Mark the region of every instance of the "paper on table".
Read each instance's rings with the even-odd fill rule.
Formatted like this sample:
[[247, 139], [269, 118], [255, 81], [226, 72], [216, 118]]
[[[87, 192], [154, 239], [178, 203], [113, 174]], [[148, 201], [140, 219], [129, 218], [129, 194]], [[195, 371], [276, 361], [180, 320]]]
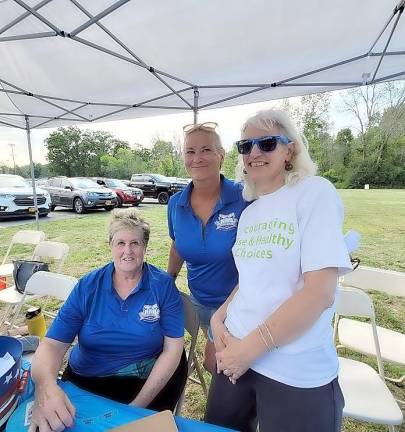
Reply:
[[3, 357], [0, 357], [0, 377], [4, 375], [15, 363], [15, 361], [14, 359], [9, 352], [6, 352]]
[[133, 422], [128, 423], [119, 427], [110, 430], [110, 432], [175, 432], [179, 432], [174, 419], [172, 412], [168, 410], [166, 410], [152, 415]]

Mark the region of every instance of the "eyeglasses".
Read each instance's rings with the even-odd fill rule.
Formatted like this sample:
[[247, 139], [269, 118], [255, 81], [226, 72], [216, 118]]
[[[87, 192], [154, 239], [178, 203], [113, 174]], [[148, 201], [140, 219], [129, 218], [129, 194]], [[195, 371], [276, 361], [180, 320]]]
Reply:
[[183, 130], [185, 134], [189, 134], [190, 133], [198, 130], [213, 131], [219, 126], [216, 122], [203, 122], [205, 123], [194, 124], [190, 124], [183, 127]]
[[237, 149], [240, 154], [245, 155], [251, 152], [254, 145], [257, 145], [260, 150], [264, 152], [270, 152], [274, 151], [276, 147], [278, 142], [283, 144], [287, 144], [291, 142], [289, 138], [284, 135], [271, 135], [257, 138], [242, 140], [236, 142]]

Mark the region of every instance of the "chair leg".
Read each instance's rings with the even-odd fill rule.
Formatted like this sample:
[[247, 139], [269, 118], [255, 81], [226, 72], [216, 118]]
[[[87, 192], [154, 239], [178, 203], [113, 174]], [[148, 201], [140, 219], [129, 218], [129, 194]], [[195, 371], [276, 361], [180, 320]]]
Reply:
[[13, 315], [13, 316], [10, 321], [10, 327], [13, 328], [18, 317], [20, 313], [24, 303], [22, 300], [18, 305], [16, 305]]
[[200, 381], [200, 383], [203, 388], [204, 393], [207, 398], [208, 395], [208, 391], [203, 374], [203, 373], [199, 364], [197, 360], [194, 357], [193, 361], [195, 370]]
[[180, 416], [181, 414], [182, 406], [184, 401], [185, 393], [185, 388], [184, 388], [182, 393], [176, 405], [174, 413], [175, 416]]
[[8, 304], [1, 318], [1, 325], [6, 324], [7, 324], [7, 320], [10, 314], [11, 310], [11, 309], [13, 306], [12, 304]]
[[385, 376], [385, 380], [388, 381], [392, 382], [393, 383], [398, 385], [399, 383], [399, 385], [405, 382], [405, 375], [402, 376], [402, 377], [398, 379], [392, 378]]

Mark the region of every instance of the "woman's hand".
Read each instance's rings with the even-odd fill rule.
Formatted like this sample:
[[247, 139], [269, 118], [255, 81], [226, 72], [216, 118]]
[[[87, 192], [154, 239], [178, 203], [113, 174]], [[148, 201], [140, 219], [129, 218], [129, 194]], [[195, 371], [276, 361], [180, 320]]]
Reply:
[[39, 432], [59, 432], [74, 425], [75, 409], [67, 396], [59, 386], [55, 382], [45, 386], [41, 385], [36, 387], [34, 407], [33, 405], [31, 423], [28, 432], [36, 432], [38, 427]]
[[213, 314], [210, 321], [210, 325], [216, 352], [222, 351], [225, 348], [224, 335], [229, 332], [224, 323], [225, 317], [223, 317], [219, 310]]
[[224, 334], [224, 340], [225, 348], [216, 354], [218, 367], [218, 371], [223, 373], [228, 376], [231, 382], [235, 384], [237, 379], [239, 379], [249, 368], [254, 358], [250, 353], [244, 339], [241, 340], [234, 337], [227, 332]]

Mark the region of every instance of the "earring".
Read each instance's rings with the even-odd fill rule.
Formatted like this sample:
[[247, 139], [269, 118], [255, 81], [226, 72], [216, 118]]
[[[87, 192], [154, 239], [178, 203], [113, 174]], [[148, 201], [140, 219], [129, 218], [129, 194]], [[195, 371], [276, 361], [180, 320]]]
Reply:
[[291, 171], [293, 168], [293, 164], [289, 161], [285, 161], [285, 170], [287, 171]]
[[245, 168], [243, 170], [243, 174], [245, 174], [246, 176], [247, 172]]

